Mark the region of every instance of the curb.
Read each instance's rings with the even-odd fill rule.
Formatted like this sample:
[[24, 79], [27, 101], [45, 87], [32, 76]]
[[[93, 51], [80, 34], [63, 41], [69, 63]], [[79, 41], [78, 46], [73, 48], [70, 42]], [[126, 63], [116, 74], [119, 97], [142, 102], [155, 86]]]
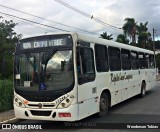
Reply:
[[0, 122], [0, 128], [2, 128], [2, 124], [6, 124], [15, 123], [19, 122], [20, 119], [14, 118], [10, 119], [9, 119], [2, 122]]
[[15, 118], [11, 118], [13, 119], [9, 119], [2, 122], [0, 122], [0, 125], [4, 123], [15, 123], [19, 121], [19, 119]]

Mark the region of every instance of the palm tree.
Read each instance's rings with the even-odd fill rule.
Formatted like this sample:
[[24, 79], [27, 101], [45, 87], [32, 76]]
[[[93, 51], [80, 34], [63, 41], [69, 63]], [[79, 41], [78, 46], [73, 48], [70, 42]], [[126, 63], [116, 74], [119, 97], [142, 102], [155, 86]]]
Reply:
[[138, 37], [138, 42], [140, 46], [140, 47], [145, 48], [146, 48], [150, 45], [148, 44], [151, 43], [152, 39], [151, 38], [151, 34], [148, 32], [141, 32]]
[[107, 35], [107, 32], [102, 32], [104, 33], [100, 34], [100, 38], [107, 39], [108, 40], [112, 40], [113, 39], [112, 36], [114, 34]]
[[143, 24], [144, 23], [140, 23], [140, 25], [137, 25], [137, 29], [138, 33], [137, 31], [138, 36], [138, 40], [139, 46], [143, 48], [147, 48], [150, 44], [148, 43], [151, 43], [152, 38], [151, 40], [151, 33], [148, 32], [148, 30], [147, 26], [148, 22], [145, 23]]
[[129, 42], [129, 41], [124, 34], [119, 34], [116, 40], [116, 42], [125, 43], [123, 44], [128, 44]]
[[134, 18], [125, 18], [124, 22], [125, 20], [126, 22], [123, 26], [123, 28], [122, 26], [125, 36], [130, 36], [128, 37], [132, 38], [132, 43], [136, 43], [136, 23]]
[[144, 23], [140, 23], [140, 25], [136, 25], [136, 26], [138, 33], [145, 32], [149, 31], [148, 30], [147, 26], [148, 22], [147, 20], [147, 22], [143, 24]]

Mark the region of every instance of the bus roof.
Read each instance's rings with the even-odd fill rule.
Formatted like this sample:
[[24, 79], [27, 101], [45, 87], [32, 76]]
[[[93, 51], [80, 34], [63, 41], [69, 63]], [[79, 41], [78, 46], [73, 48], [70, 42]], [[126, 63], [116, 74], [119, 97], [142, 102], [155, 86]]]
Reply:
[[44, 35], [40, 35], [29, 37], [27, 37], [20, 40], [23, 40], [29, 38], [34, 38], [44, 36], [56, 35], [60, 34], [58, 35], [62, 34], [60, 35], [65, 34], [69, 34], [73, 36], [77, 36], [78, 39], [81, 40], [92, 43], [102, 44], [108, 46], [116, 47], [118, 48], [127, 49], [133, 51], [144, 52], [150, 54], [154, 54], [154, 52], [150, 50], [145, 50], [147, 49], [140, 48], [126, 44], [116, 42], [112, 40], [108, 40], [100, 38], [98, 38], [88, 35], [75, 32], [57, 32], [55, 33], [49, 33]]
[[150, 50], [145, 49], [133, 46], [126, 44], [120, 43], [110, 40], [103, 39], [101, 38], [96, 38], [91, 36], [80, 34], [76, 34], [78, 35], [78, 39], [93, 43], [101, 44], [105, 45], [119, 48], [126, 49], [133, 51], [143, 52], [151, 54], [154, 54], [154, 52]]

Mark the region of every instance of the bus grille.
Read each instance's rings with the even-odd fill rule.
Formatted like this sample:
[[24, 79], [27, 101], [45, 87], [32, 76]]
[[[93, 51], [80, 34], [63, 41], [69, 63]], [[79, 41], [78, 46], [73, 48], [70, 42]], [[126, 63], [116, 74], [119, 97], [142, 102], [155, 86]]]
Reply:
[[[39, 108], [39, 105], [37, 104], [29, 104], [27, 105], [31, 107], [35, 107]], [[45, 104], [41, 107], [55, 107], [55, 103], [54, 105], [47, 105]]]
[[50, 116], [51, 115], [51, 111], [39, 111], [31, 110], [31, 114], [35, 116]]
[[[53, 96], [47, 97], [46, 96], [25, 96], [24, 94], [23, 96], [26, 99], [30, 101], [35, 101], [35, 102], [50, 102], [55, 100], [57, 97], [54, 96], [54, 97]], [[58, 97], [59, 97], [59, 96]]]

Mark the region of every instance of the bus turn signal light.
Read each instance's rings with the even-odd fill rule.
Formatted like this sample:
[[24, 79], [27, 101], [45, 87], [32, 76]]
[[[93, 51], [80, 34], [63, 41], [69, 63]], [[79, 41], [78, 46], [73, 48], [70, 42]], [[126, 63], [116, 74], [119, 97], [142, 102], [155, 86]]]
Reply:
[[28, 100], [24, 100], [23, 103], [24, 104], [28, 104]]
[[71, 113], [59, 113], [58, 115], [60, 118], [65, 117], [71, 117]]

